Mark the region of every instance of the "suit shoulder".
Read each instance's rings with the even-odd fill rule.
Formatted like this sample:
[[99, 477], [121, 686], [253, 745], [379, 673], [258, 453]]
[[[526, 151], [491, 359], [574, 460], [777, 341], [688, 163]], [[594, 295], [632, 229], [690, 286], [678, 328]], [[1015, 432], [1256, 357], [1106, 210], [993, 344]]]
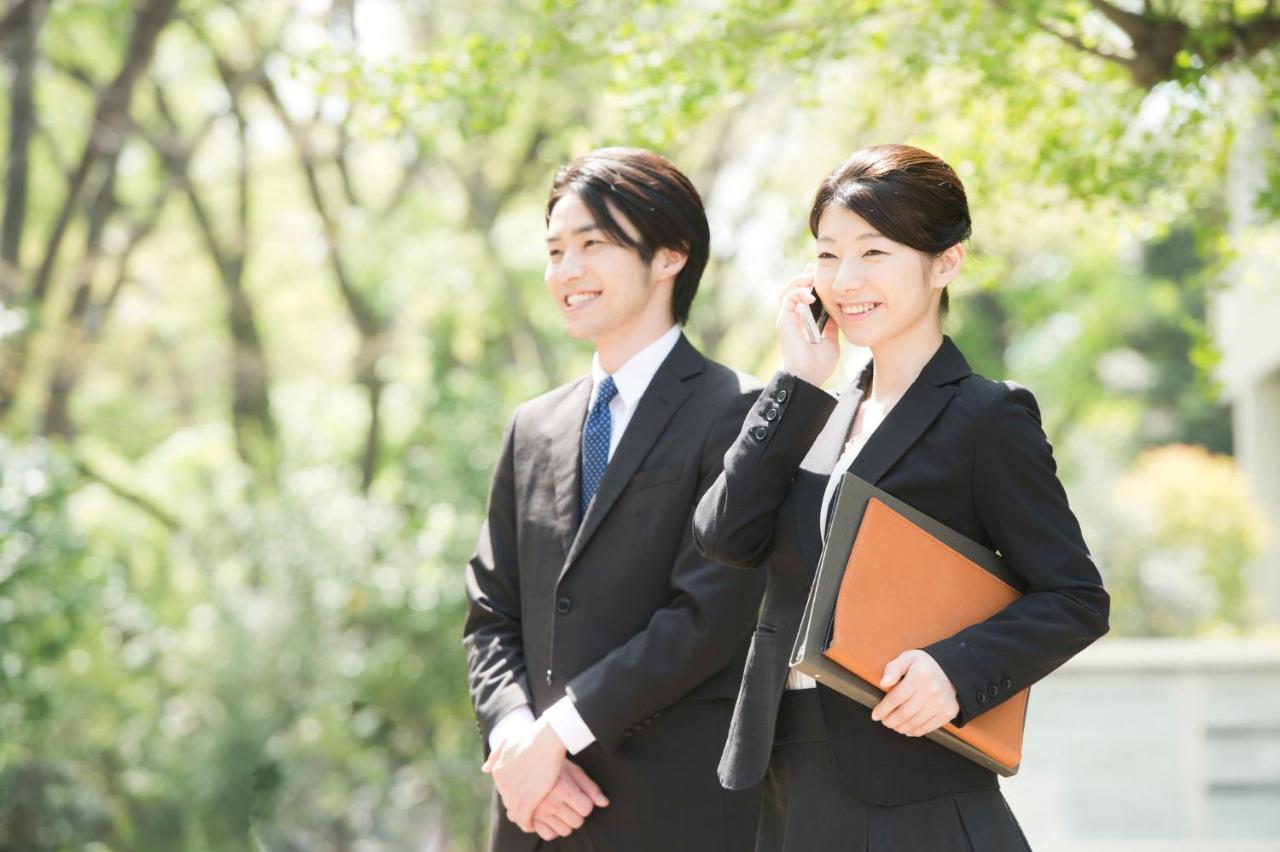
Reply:
[[977, 425], [989, 422], [994, 418], [1021, 410], [1029, 411], [1039, 422], [1039, 408], [1034, 394], [1027, 388], [1013, 381], [990, 379], [973, 372], [960, 381], [958, 385], [954, 408], [973, 424]]
[[763, 389], [763, 383], [750, 374], [729, 367], [706, 357], [702, 379], [703, 390], [725, 400], [743, 396], [757, 397]]
[[517, 420], [532, 416], [537, 417], [545, 416], [557, 410], [580, 384], [585, 381], [589, 381], [589, 377], [580, 377], [543, 393], [518, 405], [513, 414], [512, 419]]

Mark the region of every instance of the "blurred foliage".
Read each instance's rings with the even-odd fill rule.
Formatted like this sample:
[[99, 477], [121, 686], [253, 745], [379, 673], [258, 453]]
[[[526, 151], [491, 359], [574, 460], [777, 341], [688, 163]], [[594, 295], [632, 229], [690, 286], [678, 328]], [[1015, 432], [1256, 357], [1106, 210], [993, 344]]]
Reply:
[[1214, 630], [1246, 628], [1258, 619], [1246, 582], [1245, 566], [1264, 548], [1271, 533], [1266, 519], [1256, 507], [1250, 487], [1231, 459], [1191, 445], [1170, 445], [1141, 453], [1132, 466], [1115, 484], [1114, 511], [1101, 542], [1100, 557], [1107, 567], [1114, 607], [1113, 627], [1122, 634], [1176, 636]]
[[[1127, 18], [1105, 2], [857, 1], [838, 8], [808, 0], [407, 2], [355, 0], [10, 1], [0, 6], [7, 164], [0, 287], [0, 849], [225, 850], [480, 849], [488, 805], [461, 651], [462, 567], [473, 545], [502, 426], [514, 405], [585, 370], [590, 351], [565, 338], [541, 284], [543, 207], [549, 177], [564, 159], [606, 143], [644, 144], [663, 150], [692, 175], [709, 205], [714, 251], [688, 330], [708, 354], [763, 376], [772, 370], [772, 291], [811, 251], [804, 213], [816, 182], [857, 146], [889, 140], [917, 143], [953, 161], [970, 191], [976, 233], [948, 326], [981, 373], [1017, 379], [1036, 390], [1069, 488], [1115, 594], [1118, 631], [1168, 633], [1250, 624], [1239, 568], [1258, 545], [1245, 494], [1224, 460], [1186, 449], [1142, 451], [1176, 441], [1230, 451], [1229, 419], [1212, 383], [1207, 304], [1237, 250], [1224, 185], [1232, 142], [1280, 97], [1271, 5], [1170, 0]], [[1142, 506], [1198, 507], [1186, 483], [1213, 483], [1202, 513], [1141, 514]], [[1257, 153], [1259, 175], [1280, 175], [1274, 145]], [[1257, 202], [1265, 220], [1280, 192], [1263, 180]]]

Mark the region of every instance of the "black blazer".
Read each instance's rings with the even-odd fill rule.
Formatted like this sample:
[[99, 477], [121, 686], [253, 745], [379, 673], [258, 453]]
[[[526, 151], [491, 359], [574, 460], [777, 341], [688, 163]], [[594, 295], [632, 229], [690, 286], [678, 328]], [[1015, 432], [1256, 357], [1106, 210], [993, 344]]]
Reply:
[[[723, 457], [761, 386], [755, 380], [706, 359], [682, 336], [653, 378], [634, 413], [581, 525], [578, 516], [581, 436], [592, 384], [587, 376], [520, 406], [508, 425], [490, 491], [487, 519], [466, 573], [469, 608], [464, 630], [472, 701], [486, 752], [488, 735], [501, 716], [525, 702], [538, 714], [567, 693], [598, 741], [575, 757], [613, 802], [591, 814], [584, 828], [601, 849], [717, 849], [730, 812], [715, 773], [763, 587], [763, 576], [728, 571], [700, 555], [693, 542], [690, 516], [700, 496], [720, 474]], [[499, 815], [494, 848], [524, 848], [537, 841]], [[693, 829], [677, 824], [697, 813], [716, 815]], [[754, 830], [754, 814], [738, 816]]]
[[[1029, 587], [1024, 596], [993, 617], [926, 648], [954, 684], [961, 709], [955, 723], [961, 725], [1046, 675], [1108, 630], [1109, 600], [1059, 481], [1034, 397], [1027, 389], [974, 375], [958, 348], [947, 338], [856, 457], [850, 471], [992, 550], [998, 550]], [[767, 771], [777, 713], [802, 610], [821, 551], [819, 516], [822, 499], [870, 371], [838, 399], [784, 371], [775, 375], [746, 419], [739, 438], [726, 455], [724, 472], [703, 498], [695, 515], [695, 538], [706, 556], [742, 568], [766, 567], [768, 588], [719, 772], [724, 786], [737, 790], [755, 785]], [[904, 804], [946, 794], [998, 788], [995, 775], [927, 739], [905, 737], [870, 719], [869, 709], [819, 685], [820, 702], [836, 765], [852, 792], [879, 806]]]

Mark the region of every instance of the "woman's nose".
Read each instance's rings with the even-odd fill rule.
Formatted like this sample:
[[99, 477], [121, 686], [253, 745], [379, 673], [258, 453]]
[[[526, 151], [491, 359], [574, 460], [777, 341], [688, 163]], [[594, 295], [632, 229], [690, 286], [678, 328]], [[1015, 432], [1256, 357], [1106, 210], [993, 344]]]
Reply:
[[861, 269], [856, 264], [844, 263], [837, 270], [832, 282], [832, 290], [836, 292], [845, 292], [854, 291], [861, 288], [865, 282]]

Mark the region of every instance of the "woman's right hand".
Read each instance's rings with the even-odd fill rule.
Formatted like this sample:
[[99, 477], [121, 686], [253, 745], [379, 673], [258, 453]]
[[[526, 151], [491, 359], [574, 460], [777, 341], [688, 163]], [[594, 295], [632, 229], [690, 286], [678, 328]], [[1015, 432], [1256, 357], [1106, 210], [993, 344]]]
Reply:
[[803, 272], [794, 278], [783, 288], [776, 325], [778, 332], [782, 361], [782, 369], [815, 386], [821, 386], [834, 372], [840, 358], [839, 327], [834, 318], [829, 319], [818, 342], [811, 343], [807, 334], [804, 314], [811, 310], [810, 306], [818, 299], [814, 290], [813, 264], [808, 264]]

